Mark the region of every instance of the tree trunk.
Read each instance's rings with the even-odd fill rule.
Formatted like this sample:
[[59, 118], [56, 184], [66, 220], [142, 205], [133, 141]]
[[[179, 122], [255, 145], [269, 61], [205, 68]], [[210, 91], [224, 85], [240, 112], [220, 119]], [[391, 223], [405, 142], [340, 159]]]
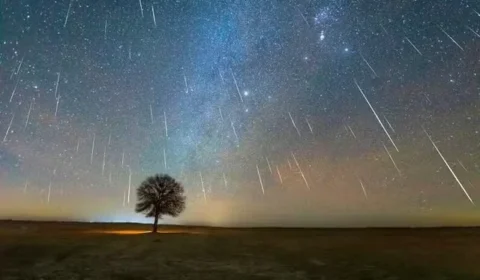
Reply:
[[155, 217], [153, 227], [152, 233], [157, 233], [158, 226], [158, 222], [159, 214], [156, 214]]

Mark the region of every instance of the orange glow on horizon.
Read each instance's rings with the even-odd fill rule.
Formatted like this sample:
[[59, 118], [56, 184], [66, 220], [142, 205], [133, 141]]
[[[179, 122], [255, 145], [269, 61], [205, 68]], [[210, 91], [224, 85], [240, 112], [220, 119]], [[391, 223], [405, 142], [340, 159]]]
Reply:
[[[151, 231], [145, 230], [125, 230], [119, 229], [121, 230], [93, 230], [87, 231], [84, 233], [95, 234], [105, 234], [124, 235], [131, 235], [146, 234], [151, 233]], [[193, 230], [177, 229], [170, 229], [168, 230], [158, 230], [157, 234], [205, 234], [202, 232]]]

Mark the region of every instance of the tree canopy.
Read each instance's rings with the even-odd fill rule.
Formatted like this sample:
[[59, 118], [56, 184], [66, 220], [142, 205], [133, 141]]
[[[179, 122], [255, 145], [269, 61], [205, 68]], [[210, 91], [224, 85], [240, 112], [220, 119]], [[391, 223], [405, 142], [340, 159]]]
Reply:
[[185, 208], [185, 202], [186, 198], [184, 195], [184, 189], [181, 183], [177, 181], [172, 177], [166, 174], [156, 174], [145, 179], [137, 189], [137, 203], [135, 209], [136, 213], [143, 213], [147, 217], [155, 217], [153, 228], [153, 232], [157, 232], [158, 219], [164, 215], [168, 215], [174, 217], [178, 216]]

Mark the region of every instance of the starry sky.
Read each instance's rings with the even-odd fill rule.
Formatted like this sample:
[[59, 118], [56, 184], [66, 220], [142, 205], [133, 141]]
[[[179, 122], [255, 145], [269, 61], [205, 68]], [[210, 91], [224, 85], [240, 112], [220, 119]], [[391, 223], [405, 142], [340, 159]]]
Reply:
[[187, 210], [176, 220], [165, 218], [163, 222], [225, 226], [385, 226], [479, 225], [480, 173], [480, 6], [477, 0], [429, 1], [399, 0], [391, 1], [331, 0], [327, 1], [237, 0], [204, 1], [184, 0], [0, 0], [0, 218], [14, 218], [101, 221], [147, 221], [140, 215], [134, 213], [135, 189], [146, 176], [156, 173], [169, 173], [184, 184], [187, 197]]

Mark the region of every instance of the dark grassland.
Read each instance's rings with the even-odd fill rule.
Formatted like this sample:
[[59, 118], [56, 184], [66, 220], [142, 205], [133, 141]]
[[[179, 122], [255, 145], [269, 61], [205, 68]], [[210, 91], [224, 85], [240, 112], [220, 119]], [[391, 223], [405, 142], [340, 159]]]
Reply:
[[141, 230], [150, 231], [149, 225], [66, 223], [14, 222], [0, 222], [0, 279], [163, 279], [326, 279], [480, 279], [480, 228], [444, 229], [230, 229], [191, 227], [160, 227], [158, 234], [137, 234]]

